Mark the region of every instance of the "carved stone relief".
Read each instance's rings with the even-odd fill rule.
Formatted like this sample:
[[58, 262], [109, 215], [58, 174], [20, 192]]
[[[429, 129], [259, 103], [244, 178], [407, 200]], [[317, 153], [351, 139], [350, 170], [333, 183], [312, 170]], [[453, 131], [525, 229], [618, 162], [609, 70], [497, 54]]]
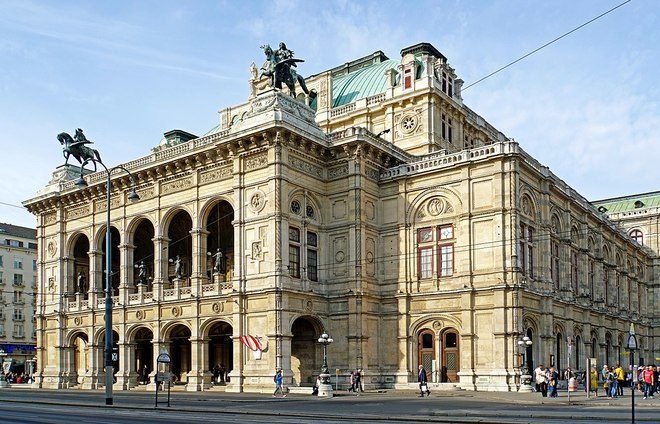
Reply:
[[207, 171], [201, 173], [199, 178], [200, 184], [204, 184], [231, 178], [233, 174], [233, 169], [230, 165], [226, 167], [218, 168]]
[[262, 153], [246, 158], [244, 161], [245, 170], [248, 171], [262, 168], [267, 166], [268, 160], [267, 153]]
[[76, 209], [68, 210], [66, 215], [68, 220], [76, 219], [87, 215], [90, 213], [89, 205], [85, 205]]
[[56, 213], [54, 212], [50, 213], [43, 214], [43, 223], [44, 225], [48, 225], [55, 222], [56, 220]]
[[52, 239], [48, 241], [47, 246], [47, 251], [50, 257], [54, 257], [57, 252], [57, 242], [53, 239]]
[[348, 175], [348, 165], [343, 165], [341, 166], [336, 167], [332, 168], [329, 168], [327, 172], [328, 179], [336, 179]]
[[316, 165], [310, 163], [306, 161], [295, 157], [291, 155], [289, 158], [289, 162], [292, 167], [301, 171], [308, 174], [318, 178], [323, 178], [323, 169]]
[[193, 186], [193, 180], [191, 176], [183, 178], [162, 184], [161, 189], [161, 193], [164, 194], [172, 193], [184, 190]]
[[250, 198], [249, 206], [251, 211], [257, 214], [263, 210], [266, 204], [266, 199], [265, 194], [260, 190], [255, 191]]
[[333, 251], [336, 263], [333, 267], [333, 272], [335, 276], [341, 276], [346, 274], [346, 267], [345, 254], [347, 246], [347, 238], [344, 236], [334, 237], [333, 244]]

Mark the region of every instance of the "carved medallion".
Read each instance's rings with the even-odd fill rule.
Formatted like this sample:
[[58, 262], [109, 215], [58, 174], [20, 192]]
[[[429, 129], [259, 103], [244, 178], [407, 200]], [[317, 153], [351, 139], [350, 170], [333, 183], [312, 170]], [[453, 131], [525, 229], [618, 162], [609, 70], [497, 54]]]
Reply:
[[261, 241], [257, 241], [252, 243], [252, 251], [251, 258], [254, 260], [260, 260], [262, 257], [262, 243]]
[[335, 255], [336, 262], [340, 263], [344, 261], [345, 257], [345, 253], [342, 251], [337, 251]]
[[453, 207], [445, 199], [441, 198], [434, 198], [429, 201], [427, 205], [427, 211], [429, 215], [433, 216], [437, 216], [442, 214], [454, 212]]
[[54, 257], [57, 252], [57, 244], [55, 240], [51, 240], [48, 242], [47, 249], [48, 253], [50, 257]]
[[250, 199], [250, 208], [253, 212], [258, 213], [265, 207], [266, 202], [264, 194], [260, 191], [254, 192]]
[[224, 304], [220, 302], [215, 302], [214, 304], [213, 302], [212, 308], [213, 312], [217, 314], [223, 312], [224, 308]]
[[74, 323], [76, 326], [80, 326], [82, 323], [82, 318], [80, 317], [75, 317], [74, 319]]
[[401, 119], [400, 126], [402, 133], [407, 134], [414, 132], [418, 125], [418, 120], [416, 116], [412, 115], [406, 115]]
[[173, 307], [171, 310], [171, 314], [175, 317], [176, 317], [180, 316], [182, 311], [181, 312], [181, 307]]
[[368, 263], [373, 263], [374, 261], [374, 254], [371, 252], [367, 252], [366, 257], [367, 264]]
[[304, 307], [307, 312], [311, 312], [313, 309], [313, 304], [312, 300], [308, 299], [304, 301]]
[[432, 325], [434, 330], [437, 331], [441, 330], [443, 327], [444, 326], [442, 321], [438, 320], [435, 320]]
[[137, 310], [135, 314], [137, 320], [143, 320], [145, 316], [145, 315], [144, 311], [140, 310]]

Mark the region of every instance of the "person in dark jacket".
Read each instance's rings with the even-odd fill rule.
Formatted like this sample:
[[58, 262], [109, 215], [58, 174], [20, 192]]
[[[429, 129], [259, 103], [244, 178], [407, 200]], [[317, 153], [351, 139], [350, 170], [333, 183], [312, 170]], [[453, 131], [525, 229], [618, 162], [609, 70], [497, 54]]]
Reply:
[[424, 392], [426, 392], [427, 396], [430, 396], [430, 391], [428, 388], [428, 384], [427, 375], [426, 371], [422, 365], [419, 365], [418, 378], [419, 385], [420, 389], [420, 397], [424, 397]]

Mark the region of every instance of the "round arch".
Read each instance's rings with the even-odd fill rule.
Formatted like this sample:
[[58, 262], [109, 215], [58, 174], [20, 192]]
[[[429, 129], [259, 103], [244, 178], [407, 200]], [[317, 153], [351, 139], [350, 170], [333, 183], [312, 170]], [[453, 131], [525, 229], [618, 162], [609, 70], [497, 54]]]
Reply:
[[165, 212], [155, 226], [156, 234], [166, 235], [171, 224], [173, 219], [176, 217], [179, 212], [185, 212], [194, 224], [195, 220], [193, 218], [194, 215], [190, 209], [190, 208], [185, 205], [179, 205], [165, 211]]
[[427, 201], [435, 197], [442, 197], [447, 203], [453, 207], [453, 211], [451, 215], [459, 214], [463, 209], [463, 203], [459, 194], [453, 190], [445, 187], [438, 187], [436, 188], [426, 190], [421, 193], [412, 200], [406, 211], [406, 223], [416, 223], [418, 214], [421, 209], [425, 205]]
[[294, 385], [311, 385], [315, 380], [315, 375], [319, 373], [322, 360], [323, 351], [321, 346], [317, 341], [325, 328], [317, 317], [306, 315], [302, 315], [293, 319], [290, 326], [291, 337], [291, 367], [293, 382]]

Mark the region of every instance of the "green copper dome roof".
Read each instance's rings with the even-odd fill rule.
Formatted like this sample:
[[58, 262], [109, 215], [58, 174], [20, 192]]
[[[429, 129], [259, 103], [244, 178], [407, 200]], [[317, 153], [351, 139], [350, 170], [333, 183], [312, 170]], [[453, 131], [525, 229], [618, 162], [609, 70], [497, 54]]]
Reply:
[[597, 208], [602, 207], [606, 208], [606, 212], [613, 213], [628, 212], [637, 209], [643, 209], [655, 207], [660, 207], [660, 192], [647, 193], [627, 196], [616, 198], [594, 201], [593, 203]]
[[336, 107], [345, 105], [366, 97], [385, 92], [387, 84], [385, 73], [386, 70], [395, 68], [399, 65], [400, 61], [396, 60], [387, 60], [344, 75], [332, 78], [332, 90], [333, 98], [332, 107]]

